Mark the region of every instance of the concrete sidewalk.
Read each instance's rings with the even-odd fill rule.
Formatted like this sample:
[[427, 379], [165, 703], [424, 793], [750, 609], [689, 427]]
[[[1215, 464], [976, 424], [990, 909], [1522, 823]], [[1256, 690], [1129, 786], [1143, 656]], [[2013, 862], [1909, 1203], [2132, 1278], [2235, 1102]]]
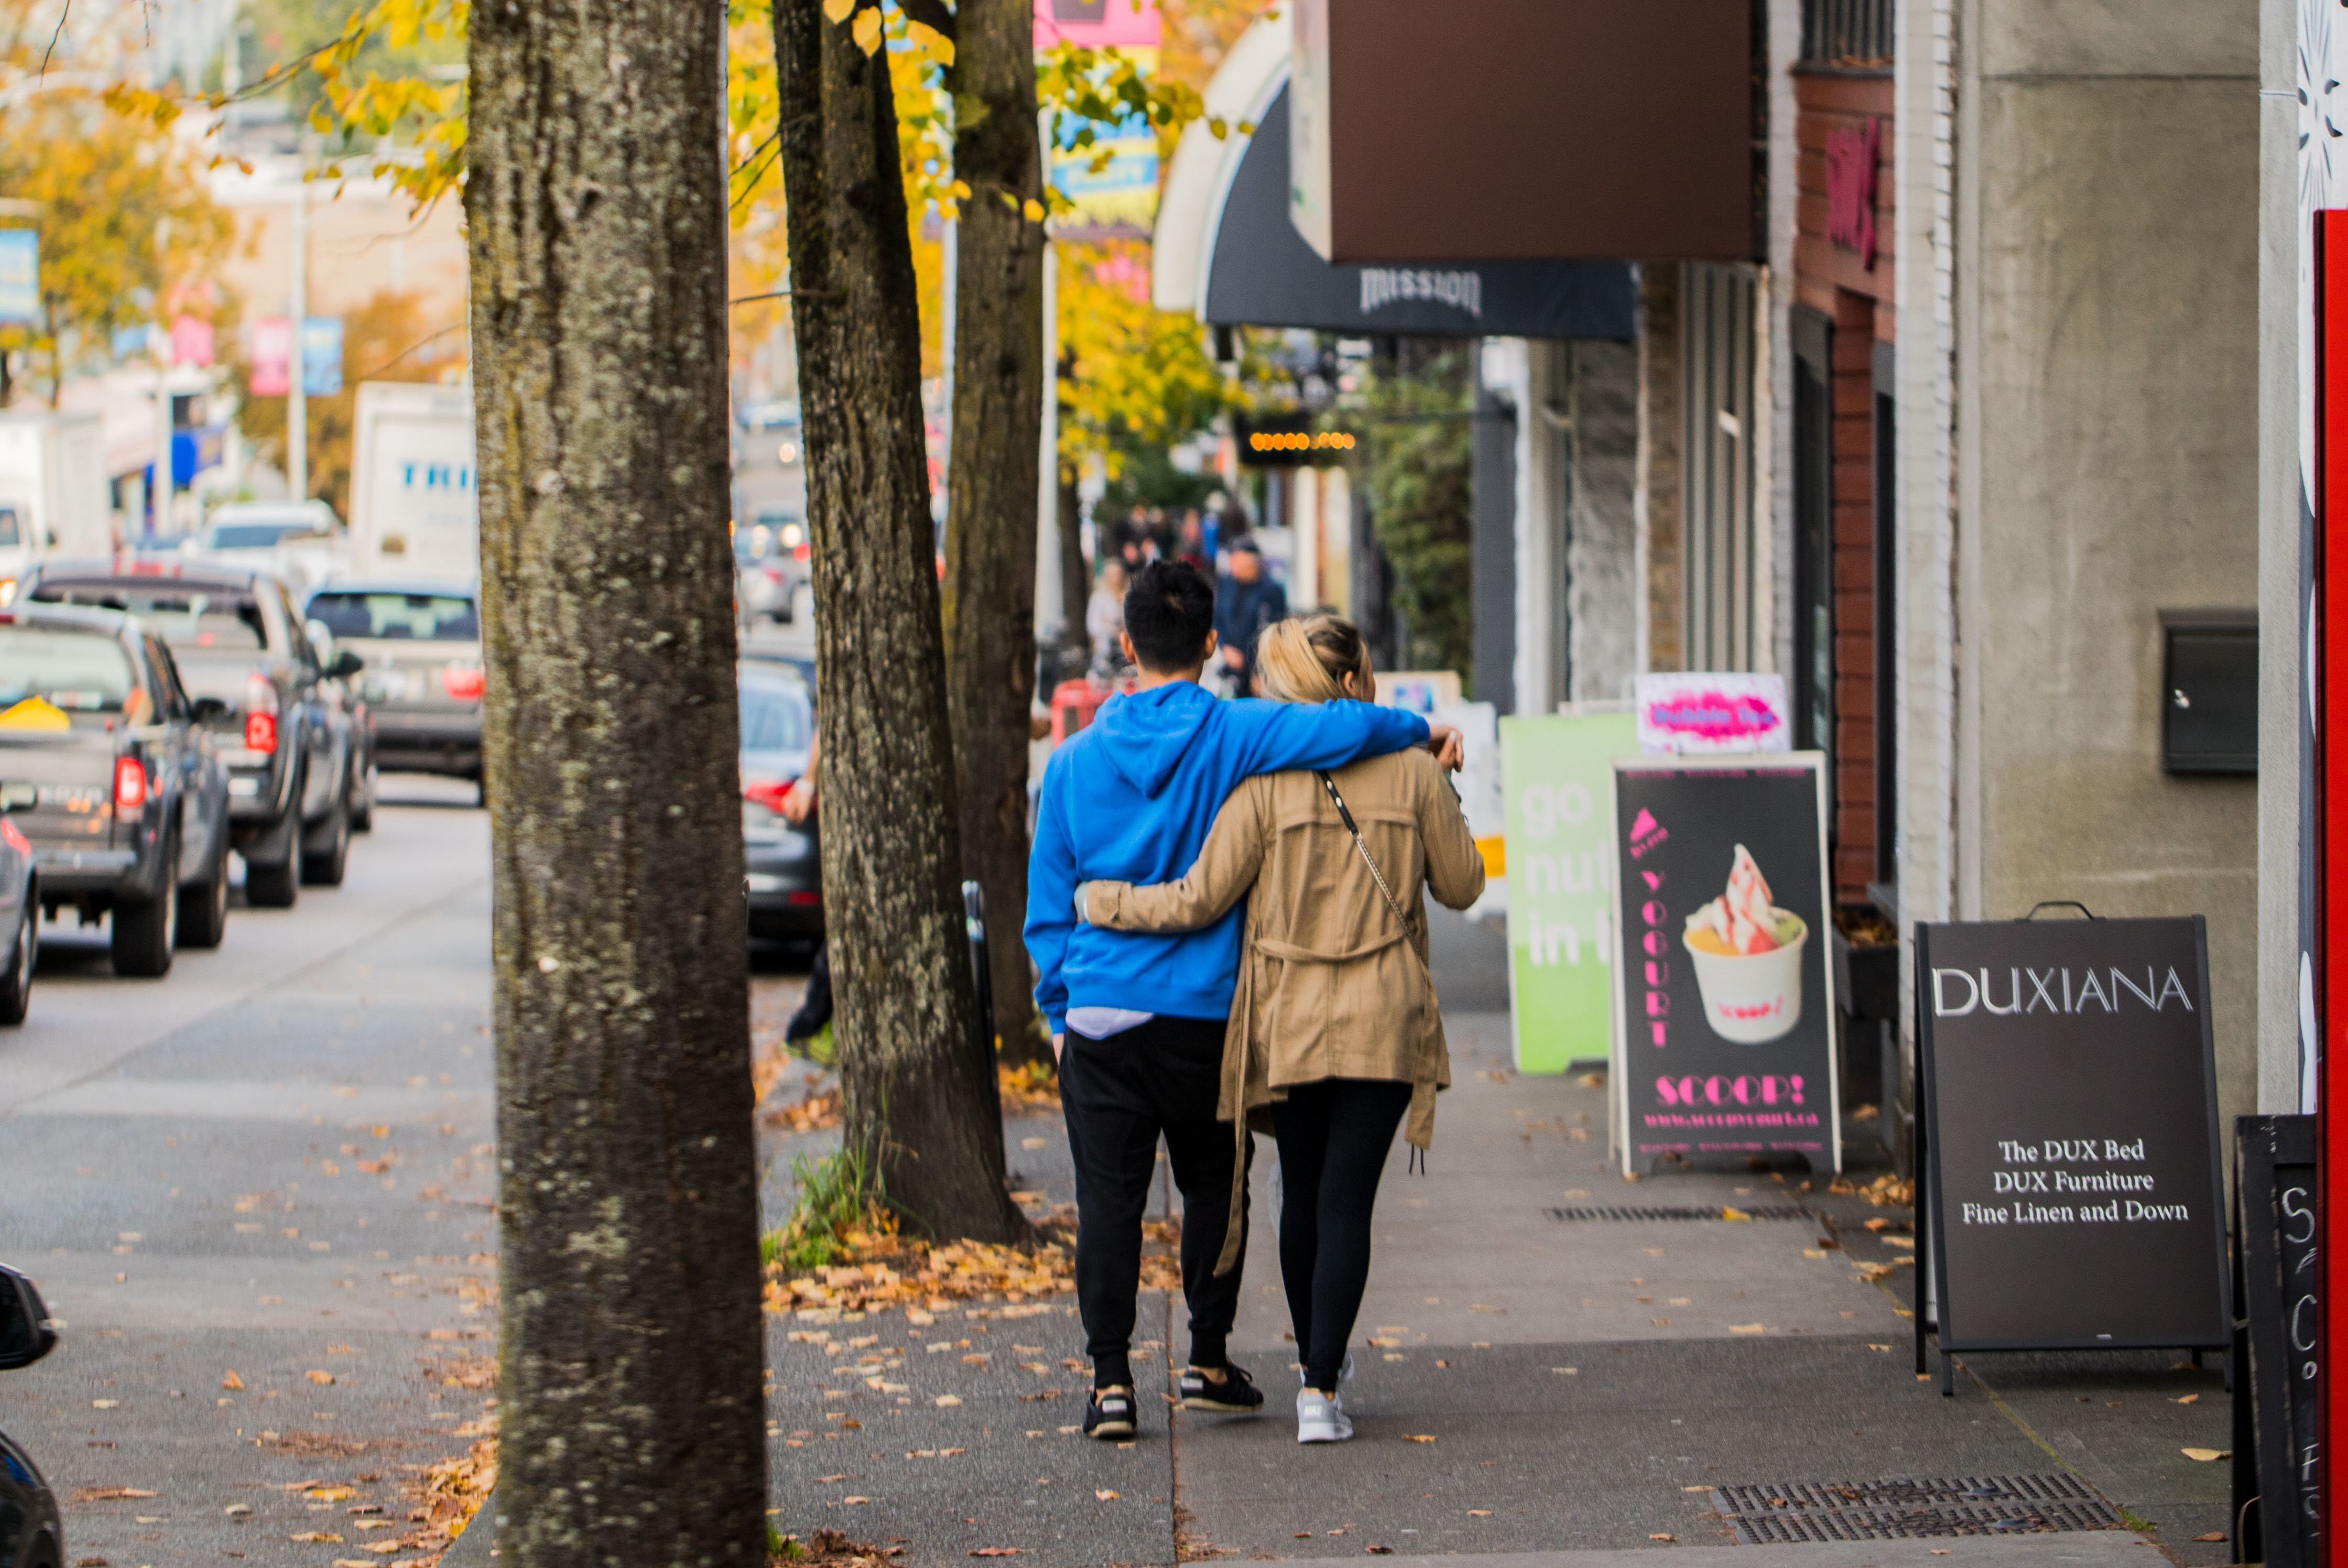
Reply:
[[[2168, 1556], [2188, 1565], [2228, 1562], [2228, 1545], [2192, 1538], [2227, 1529], [2227, 1465], [2189, 1461], [2181, 1449], [2227, 1447], [2230, 1422], [2220, 1375], [2162, 1353], [1977, 1357], [1950, 1400], [1911, 1373], [1908, 1251], [1895, 1244], [1910, 1216], [1747, 1171], [1678, 1172], [1627, 1183], [1607, 1165], [1603, 1089], [1509, 1070], [1506, 1015], [1455, 1009], [1448, 1016], [1457, 1087], [1441, 1100], [1431, 1175], [1407, 1175], [1399, 1144], [1382, 1192], [1372, 1278], [1355, 1340], [1354, 1442], [1301, 1449], [1292, 1439], [1293, 1358], [1270, 1222], [1270, 1140], [1261, 1149], [1244, 1306], [1231, 1346], [1270, 1395], [1262, 1418], [1189, 1415], [1167, 1408], [1168, 1360], [1187, 1348], [1179, 1299], [1143, 1302], [1143, 1433], [1133, 1445], [1089, 1444], [1075, 1434], [1088, 1378], [1070, 1301], [815, 1326], [774, 1319], [775, 1499], [786, 1529], [841, 1528], [932, 1566], [1007, 1548], [1048, 1568], [1197, 1560], [1484, 1554], [1493, 1568], [1603, 1568], [1635, 1550], [1643, 1568], [1674, 1568], [1692, 1551], [1766, 1568], [1997, 1563], [2088, 1567]], [[1055, 1117], [1007, 1122], [1006, 1149], [1021, 1186], [1068, 1202], [1067, 1149]], [[2017, 1478], [2075, 1522], [2123, 1521], [2128, 1529], [2005, 1534], [1996, 1525], [2024, 1513], [1982, 1479]], [[1483, 932], [1445, 932], [1445, 996], [1489, 1000], [1494, 960]], [[1966, 1508], [1989, 1535], [1875, 1539], [1867, 1522], [1943, 1517]], [[1907, 1480], [1964, 1481], [1931, 1510], [1865, 1493], [1866, 1484]], [[1746, 1222], [1643, 1218], [1619, 1210], [1724, 1207], [1791, 1216]], [[788, 1155], [813, 1140], [774, 1140], [770, 1202], [786, 1200]], [[1863, 1489], [1824, 1518], [1802, 1483]], [[1722, 1511], [1743, 1502], [1761, 1520], [1742, 1531]], [[1554, 1210], [1619, 1211], [1604, 1217], [1558, 1219]], [[1860, 1265], [1896, 1265], [1880, 1285]]]

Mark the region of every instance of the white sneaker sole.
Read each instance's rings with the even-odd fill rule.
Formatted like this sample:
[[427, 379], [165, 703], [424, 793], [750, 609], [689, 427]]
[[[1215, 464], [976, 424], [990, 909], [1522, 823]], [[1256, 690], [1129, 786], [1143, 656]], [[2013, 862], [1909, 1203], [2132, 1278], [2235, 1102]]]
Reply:
[[1354, 1435], [1351, 1430], [1323, 1426], [1317, 1426], [1313, 1428], [1300, 1428], [1297, 1439], [1300, 1444], [1341, 1442], [1350, 1440]]

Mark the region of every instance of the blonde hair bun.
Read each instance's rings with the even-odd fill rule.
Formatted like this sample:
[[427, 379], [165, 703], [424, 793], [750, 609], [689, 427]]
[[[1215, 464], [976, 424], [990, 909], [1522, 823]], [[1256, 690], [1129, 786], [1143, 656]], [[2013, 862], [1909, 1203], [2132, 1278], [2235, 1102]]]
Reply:
[[[1263, 696], [1282, 702], [1313, 703], [1344, 699], [1375, 700], [1375, 679], [1365, 642], [1356, 626], [1344, 618], [1324, 612], [1275, 622], [1262, 634], [1256, 651]], [[1349, 694], [1344, 681], [1351, 675], [1354, 688]]]

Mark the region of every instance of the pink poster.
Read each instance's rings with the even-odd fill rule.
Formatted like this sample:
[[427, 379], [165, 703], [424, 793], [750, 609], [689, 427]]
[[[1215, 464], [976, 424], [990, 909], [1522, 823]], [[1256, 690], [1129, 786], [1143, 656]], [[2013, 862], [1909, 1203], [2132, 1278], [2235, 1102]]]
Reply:
[[252, 326], [250, 390], [254, 397], [286, 396], [290, 390], [294, 335], [289, 317], [265, 317], [255, 320]]
[[180, 315], [173, 320], [171, 326], [171, 357], [174, 365], [200, 367], [211, 366], [214, 358], [214, 329], [210, 322], [188, 315]]
[[1088, 48], [1117, 47], [1158, 47], [1161, 38], [1161, 21], [1156, 0], [1035, 0], [1035, 47], [1039, 55], [1064, 42]]

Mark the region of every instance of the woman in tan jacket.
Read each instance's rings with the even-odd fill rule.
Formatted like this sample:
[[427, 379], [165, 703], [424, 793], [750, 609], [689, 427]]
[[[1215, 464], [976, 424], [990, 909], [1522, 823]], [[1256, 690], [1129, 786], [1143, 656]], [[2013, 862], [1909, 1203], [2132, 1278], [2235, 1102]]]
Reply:
[[[1449, 1083], [1448, 1056], [1426, 954], [1422, 888], [1451, 908], [1465, 908], [1484, 890], [1484, 866], [1454, 791], [1432, 756], [1415, 750], [1360, 761], [1329, 775], [1303, 770], [1250, 779], [1224, 802], [1198, 861], [1179, 882], [1147, 886], [1093, 881], [1076, 890], [1079, 913], [1110, 930], [1168, 931], [1206, 926], [1245, 896], [1244, 951], [1226, 1040], [1219, 1115], [1235, 1124], [1235, 1159], [1243, 1167], [1249, 1122], [1267, 1109], [1279, 1144], [1282, 1184], [1279, 1253], [1304, 1381], [1297, 1400], [1300, 1442], [1346, 1440], [1353, 1433], [1337, 1391], [1368, 1271], [1374, 1198], [1398, 1125], [1408, 1112], [1407, 1142], [1424, 1151], [1431, 1140], [1435, 1092]], [[1348, 621], [1324, 614], [1275, 624], [1263, 634], [1258, 651], [1262, 695], [1292, 703], [1375, 697], [1375, 679], [1361, 634]], [[1237, 1223], [1217, 1272], [1236, 1266]]]

